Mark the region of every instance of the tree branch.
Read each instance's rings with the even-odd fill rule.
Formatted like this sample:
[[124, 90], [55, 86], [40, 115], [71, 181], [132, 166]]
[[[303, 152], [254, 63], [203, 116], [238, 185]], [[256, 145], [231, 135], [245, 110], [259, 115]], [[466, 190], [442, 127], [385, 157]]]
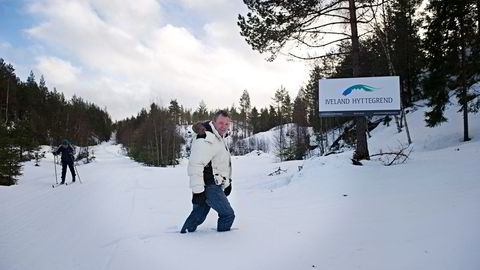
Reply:
[[349, 18], [338, 15], [332, 14], [330, 14], [331, 12], [344, 10], [347, 11], [349, 10], [348, 7], [340, 7], [332, 8], [336, 5], [340, 3], [344, 2], [344, 0], [340, 0], [336, 2], [334, 2], [330, 5], [318, 11], [316, 11], [308, 15], [316, 15], [311, 18], [308, 19], [301, 24], [304, 25], [309, 25], [313, 21], [323, 15], [325, 16], [338, 17], [344, 19], [349, 20]]
[[387, 1], [383, 1], [377, 4], [369, 4], [358, 6], [357, 9], [367, 9], [380, 6], [384, 4], [385, 2], [389, 2]]
[[328, 5], [322, 9], [320, 9], [318, 13], [321, 14], [329, 13], [330, 12], [340, 10], [349, 10], [348, 7], [342, 7], [334, 8], [335, 6], [344, 2], [346, 1], [344, 0], [339, 0], [335, 2], [333, 2], [329, 5]]
[[347, 17], [345, 17], [340, 15], [332, 14], [324, 14], [324, 16], [331, 17], [340, 18], [346, 20], [344, 21], [348, 21], [351, 20]]
[[327, 57], [343, 55], [347, 54], [349, 53], [333, 53], [319, 56], [311, 57], [303, 57], [296, 55], [292, 53], [287, 53], [291, 56], [302, 60], [313, 60], [327, 58]]
[[359, 35], [359, 38], [364, 36], [370, 33], [374, 32], [374, 30], [369, 30]]
[[337, 25], [344, 25], [349, 23], [347, 22], [330, 22], [332, 23], [328, 23], [316, 26], [309, 28], [301, 29], [298, 31], [303, 32], [310, 31], [321, 28], [328, 26]]
[[[385, 157], [385, 159], [380, 158], [380, 159], [386, 167], [387, 166], [396, 165], [400, 164], [405, 163], [412, 151], [412, 148], [409, 147], [409, 145], [402, 144], [400, 143], [397, 150], [390, 151], [388, 152], [384, 152], [380, 151], [380, 153], [372, 155], [369, 156], [372, 157], [376, 156]], [[392, 156], [394, 157], [390, 159], [391, 155]]]
[[352, 36], [349, 34], [340, 32], [328, 31], [303, 31], [307, 33], [320, 34], [328, 34], [341, 35], [346, 36], [350, 38]]
[[365, 21], [366, 20], [359, 20], [356, 22], [364, 24], [368, 24], [373, 21], [373, 18], [370, 19]]
[[334, 43], [341, 42], [339, 41], [349, 40], [350, 38], [351, 37], [347, 37], [339, 39], [333, 41], [318, 45], [312, 45], [304, 41], [299, 38], [296, 38], [294, 39], [301, 43], [307, 46], [307, 47], [314, 48], [318, 48], [325, 47]]

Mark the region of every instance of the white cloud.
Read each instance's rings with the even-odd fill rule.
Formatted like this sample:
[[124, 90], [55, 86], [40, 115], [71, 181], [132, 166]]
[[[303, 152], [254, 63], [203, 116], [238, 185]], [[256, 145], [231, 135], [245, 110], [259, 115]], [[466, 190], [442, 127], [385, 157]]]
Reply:
[[80, 74], [81, 70], [82, 69], [74, 67], [71, 63], [55, 57], [47, 56], [49, 57], [43, 56], [37, 58], [37, 62], [36, 68], [40, 74], [43, 74], [50, 81], [52, 85], [66, 86], [70, 86], [78, 80], [77, 74]]
[[5, 41], [1, 41], [3, 42], [0, 42], [0, 49], [10, 49], [12, 47], [11, 44]]
[[134, 1], [114, 0], [97, 0], [91, 2], [92, 8], [105, 23], [111, 26], [122, 30], [139, 39], [147, 38], [151, 31], [160, 25], [164, 23], [164, 11], [159, 3], [155, 0], [138, 0]]
[[[195, 28], [188, 25], [175, 25], [169, 22], [175, 13], [167, 13], [165, 7], [176, 3], [171, 0], [157, 1], [152, 0], [130, 1], [43, 0], [31, 4], [29, 11], [42, 21], [26, 31], [33, 39], [50, 48], [52, 55], [39, 57], [37, 68], [44, 73], [47, 81], [70, 89], [56, 88], [69, 94], [77, 90], [76, 94], [107, 108], [115, 119], [120, 119], [133, 115], [153, 101], [161, 101], [166, 106], [173, 97], [186, 107], [196, 108], [202, 98], [210, 108], [230, 106], [238, 101], [244, 89], [248, 90], [254, 105], [265, 107], [270, 103], [275, 90], [284, 84], [293, 96], [306, 78], [305, 65], [300, 62], [288, 62], [282, 58], [272, 63], [266, 62], [263, 56], [251, 50], [241, 36], [235, 23], [237, 11], [231, 9], [240, 7], [224, 0], [205, 1], [182, 0], [183, 6], [177, 7], [194, 16], [201, 10], [207, 18], [206, 23]], [[79, 67], [73, 67], [71, 63], [76, 63]], [[59, 52], [63, 56], [53, 55]]]

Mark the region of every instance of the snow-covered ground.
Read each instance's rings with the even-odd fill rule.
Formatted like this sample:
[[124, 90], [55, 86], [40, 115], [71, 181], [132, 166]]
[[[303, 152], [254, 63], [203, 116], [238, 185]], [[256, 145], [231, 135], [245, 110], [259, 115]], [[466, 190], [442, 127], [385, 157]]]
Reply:
[[[278, 163], [268, 154], [252, 154], [233, 158], [233, 191], [229, 198], [237, 214], [233, 231], [221, 233], [215, 232], [216, 216], [213, 210], [204, 224], [194, 233], [182, 234], [178, 232], [191, 207], [185, 161], [173, 168], [144, 167], [120, 154], [120, 146], [105, 142], [95, 148], [96, 162], [77, 166], [83, 184], [51, 188], [55, 180], [53, 157], [49, 154], [36, 168], [31, 161], [26, 164], [18, 186], [0, 187], [0, 270], [109, 269], [308, 269], [373, 269], [472, 270], [480, 269], [480, 115], [470, 115], [471, 142], [462, 142], [462, 119], [455, 106], [447, 110], [449, 122], [435, 129], [425, 128], [422, 109], [408, 115], [413, 150], [407, 163], [387, 168], [375, 160], [364, 162], [364, 166], [351, 166], [351, 152], [299, 161]], [[405, 133], [397, 134], [394, 126], [387, 127], [380, 125], [368, 140], [371, 154], [392, 149], [407, 139]], [[279, 167], [287, 171], [281, 175], [267, 176]]]

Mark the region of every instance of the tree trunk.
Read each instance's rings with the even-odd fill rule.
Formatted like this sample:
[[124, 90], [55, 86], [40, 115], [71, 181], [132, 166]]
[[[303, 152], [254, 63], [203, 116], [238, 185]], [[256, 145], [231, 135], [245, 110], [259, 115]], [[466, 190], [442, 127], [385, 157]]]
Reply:
[[407, 135], [408, 144], [410, 145], [412, 142], [412, 141], [409, 130], [408, 124], [406, 118], [406, 113], [404, 112], [403, 105], [401, 105], [402, 107], [402, 112], [404, 119], [405, 123], [405, 127]]
[[174, 119], [174, 123], [173, 136], [173, 144], [172, 155], [172, 159], [171, 164], [174, 165], [175, 165], [176, 155], [176, 135], [177, 119], [175, 115]]
[[[406, 129], [408, 143], [411, 144], [411, 139], [409, 131], [407, 122], [406, 115], [403, 108], [403, 102], [405, 94], [403, 94], [400, 99], [401, 105], [401, 116], [399, 120], [396, 114], [394, 117], [397, 128], [398, 133], [400, 133], [403, 127], [402, 120], [404, 120]], [[390, 50], [389, 51], [390, 46], [388, 33], [386, 30], [385, 35], [385, 45], [380, 36], [379, 35], [379, 39], [385, 52], [387, 58], [389, 70], [389, 75], [393, 77], [396, 73], [391, 57]], [[412, 93], [408, 90], [404, 92], [405, 88], [410, 89], [409, 88], [410, 83], [411, 82], [407, 81], [407, 86], [405, 87], [405, 83], [401, 84], [404, 87], [401, 87], [401, 93], [407, 93], [409, 102], [411, 102]], [[380, 27], [377, 21], [375, 16], [375, 19], [377, 30], [380, 34]], [[388, 19], [384, 17], [384, 22], [386, 23], [391, 21], [390, 17]], [[411, 73], [407, 72], [407, 79], [411, 78], [408, 75]], [[385, 17], [386, 12], [384, 8], [383, 13]], [[410, 20], [410, 15], [407, 15], [409, 20]], [[408, 44], [408, 38], [406, 43]], [[409, 67], [407, 64], [407, 70]], [[408, 52], [407, 55], [408, 58]], [[408, 45], [407, 47], [408, 50]]]
[[327, 152], [329, 144], [328, 141], [328, 124], [329, 118], [321, 118], [321, 121], [325, 122], [322, 128], [322, 144], [323, 142], [322, 148], [322, 152], [323, 154]]
[[[351, 29], [352, 55], [353, 77], [356, 77], [360, 75], [359, 54], [359, 41], [357, 27], [356, 9], [355, 4], [355, 0], [349, 0], [349, 8]], [[357, 139], [356, 150], [354, 154], [353, 158], [357, 160], [370, 159], [369, 155], [366, 132], [366, 120], [364, 116], [356, 117], [356, 135]]]
[[402, 103], [400, 104], [401, 108], [401, 116], [400, 120], [402, 123], [402, 119], [404, 121], [408, 144], [410, 145], [412, 142], [411, 138], [407, 121], [406, 116], [406, 114]]
[[467, 89], [465, 85], [465, 84], [461, 87], [463, 88], [462, 90], [463, 100], [464, 100], [462, 105], [463, 111], [464, 132], [464, 141], [468, 141], [470, 140], [469, 135], [468, 128], [469, 130], [468, 123], [468, 110], [467, 93]]
[[5, 111], [6, 115], [5, 118], [5, 125], [9, 124], [8, 123], [8, 112], [9, 96], [9, 83], [10, 77], [7, 77], [7, 85], [6, 102], [6, 107]]
[[460, 28], [461, 48], [460, 71], [461, 95], [461, 99], [460, 97], [463, 113], [464, 135], [464, 141], [468, 141], [470, 140], [468, 132], [468, 101], [467, 96], [466, 75], [465, 67], [466, 57], [466, 41], [465, 43], [466, 36], [464, 23], [463, 18], [460, 18]]
[[477, 7], [477, 30], [478, 28], [477, 33], [477, 40], [480, 39], [480, 0], [478, 0], [476, 1]]
[[320, 151], [320, 155], [323, 155], [324, 153], [324, 142], [323, 135], [324, 137], [323, 122], [323, 118], [318, 121], [319, 123], [319, 128], [318, 130], [319, 140], [317, 136], [317, 141], [319, 145]]
[[[397, 73], [394, 67], [390, 52], [390, 45], [389, 40], [388, 31], [389, 30], [385, 31], [385, 42], [382, 41], [380, 34], [381, 32], [380, 25], [376, 22], [376, 26], [379, 37], [379, 39], [385, 52], [387, 59], [389, 71], [389, 76], [393, 76]], [[397, 129], [398, 133], [401, 133], [402, 129], [402, 124], [401, 119], [399, 120], [397, 115], [394, 116]], [[390, 18], [385, 18], [384, 16], [383, 22], [384, 20], [384, 24], [388, 24], [391, 20]], [[386, 5], [382, 5], [383, 9], [383, 13], [385, 17], [386, 12], [384, 8], [385, 6]], [[385, 27], [388, 28], [390, 27]], [[375, 20], [376, 21], [376, 17]]]
[[156, 156], [156, 165], [159, 166], [160, 164], [159, 146], [158, 139], [157, 128], [155, 122], [156, 121], [153, 121], [154, 133], [155, 140]]
[[163, 153], [163, 133], [161, 133], [160, 138], [160, 158], [162, 165], [164, 160]]

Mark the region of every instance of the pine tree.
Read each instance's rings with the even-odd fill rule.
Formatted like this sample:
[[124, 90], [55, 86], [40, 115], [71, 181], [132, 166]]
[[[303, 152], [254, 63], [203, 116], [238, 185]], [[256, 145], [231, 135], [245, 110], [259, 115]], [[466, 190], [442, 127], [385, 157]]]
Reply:
[[40, 76], [40, 81], [37, 85], [34, 73], [30, 72], [26, 82], [22, 82], [15, 76], [13, 66], [5, 64], [0, 58], [0, 93], [1, 121], [6, 125], [16, 127], [12, 131], [14, 142], [18, 149], [18, 155], [24, 160], [31, 159], [38, 146], [48, 144], [52, 145], [60, 143], [64, 138], [68, 138], [77, 144], [82, 145], [95, 144], [110, 138], [112, 122], [106, 110], [99, 109], [96, 105], [89, 103], [78, 97], [74, 97], [68, 102], [63, 95], [56, 90], [48, 91], [44, 76]]
[[269, 130], [274, 127], [281, 124], [278, 120], [279, 118], [277, 114], [276, 110], [274, 106], [270, 105], [269, 107], [268, 120], [267, 130]]
[[293, 110], [292, 117], [293, 123], [294, 123], [300, 126], [307, 127], [308, 125], [307, 112], [307, 108], [306, 97], [304, 88], [301, 88], [298, 93], [293, 105]]
[[208, 110], [206, 104], [203, 100], [201, 100], [199, 106], [194, 112], [192, 116], [192, 118], [193, 122], [209, 120], [209, 115]]
[[4, 124], [0, 124], [0, 185], [12, 185], [17, 183], [18, 178], [21, 174], [21, 167], [22, 169], [21, 160], [11, 137], [11, 133]]
[[290, 96], [288, 92], [286, 92], [282, 104], [282, 112], [284, 119], [284, 123], [288, 123], [292, 122], [293, 105], [291, 101]]
[[5, 61], [0, 57], [0, 123], [7, 125], [11, 122], [14, 115], [11, 103], [15, 103], [15, 98], [16, 96], [18, 79], [15, 75], [13, 66], [4, 62]]
[[305, 90], [305, 97], [307, 108], [308, 119], [309, 125], [313, 127], [314, 131], [319, 132], [320, 130], [319, 106], [319, 81], [322, 77], [321, 70], [319, 66], [314, 66], [310, 73], [309, 77], [309, 81], [307, 83]]
[[287, 90], [282, 86], [275, 92], [273, 99], [276, 109], [278, 126], [274, 138], [275, 152], [276, 156], [280, 158], [280, 162], [288, 159], [289, 148], [287, 148], [286, 135], [285, 126], [284, 124], [288, 122], [289, 113], [288, 108], [290, 104], [286, 104], [286, 101], [289, 101], [288, 94]]
[[272, 98], [274, 103], [273, 105], [276, 109], [277, 123], [280, 125], [287, 123], [289, 119], [290, 115], [290, 105], [291, 107], [290, 100], [287, 90], [282, 86], [278, 89], [277, 89], [275, 93], [273, 98]]
[[242, 120], [243, 134], [243, 138], [245, 138], [249, 136], [249, 131], [248, 120], [251, 103], [250, 105], [250, 98], [249, 94], [247, 90], [244, 90], [240, 99], [240, 116]]
[[231, 142], [232, 140], [232, 145], [235, 145], [240, 138], [239, 137], [239, 124], [238, 126], [240, 115], [237, 110], [237, 109], [233, 103], [232, 105], [229, 110], [228, 109], [232, 122], [231, 127], [232, 133], [232, 137]]
[[270, 119], [269, 112], [267, 108], [263, 108], [260, 110], [259, 125], [259, 132], [263, 132], [266, 131], [270, 129], [270, 125], [269, 121]]
[[27, 82], [27, 85], [31, 87], [33, 86], [34, 87], [38, 87], [38, 86], [35, 80], [35, 76], [33, 72], [34, 71], [30, 71], [29, 75], [26, 82]]
[[[463, 113], [464, 125], [464, 141], [470, 140], [468, 132], [468, 104], [476, 97], [471, 92], [471, 86], [479, 80], [477, 75], [479, 67], [477, 51], [480, 51], [478, 40], [479, 30], [476, 24], [477, 15], [480, 7], [472, 0], [446, 1], [432, 0], [426, 8], [429, 12], [426, 17], [427, 25], [425, 44], [427, 55], [429, 75], [425, 82], [425, 93], [428, 98], [428, 105], [432, 110], [426, 113], [427, 126], [432, 127], [447, 121], [444, 115], [445, 106], [449, 100], [449, 91], [454, 90]], [[472, 32], [477, 33], [472, 36]]]
[[303, 159], [309, 147], [309, 143], [310, 141], [309, 136], [307, 130], [308, 123], [307, 118], [307, 109], [305, 98], [305, 93], [303, 88], [301, 88], [298, 93], [295, 99], [293, 107], [293, 123], [295, 124], [294, 149], [293, 151], [295, 159]]
[[419, 0], [398, 0], [392, 2], [391, 9], [391, 27], [385, 31], [389, 33], [392, 44], [392, 60], [397, 75], [400, 76], [402, 93], [402, 101], [405, 107], [411, 106], [414, 101], [418, 100], [422, 97], [422, 93], [418, 90], [419, 82], [419, 75], [424, 64], [424, 55], [421, 46], [421, 40], [419, 32], [422, 20], [415, 15], [416, 10], [423, 1]]
[[181, 124], [181, 109], [176, 99], [170, 100], [169, 111], [172, 115], [176, 124]]
[[171, 112], [172, 106], [168, 109], [160, 107], [152, 102], [149, 113], [143, 108], [135, 117], [117, 122], [117, 141], [123, 144], [127, 150], [128, 155], [135, 160], [143, 163], [149, 166], [165, 166], [178, 164], [178, 158], [180, 157], [181, 145], [185, 143], [183, 138], [178, 133], [177, 128], [177, 124], [174, 117]]
[[42, 94], [42, 98], [45, 99], [48, 94], [48, 89], [46, 85], [46, 82], [43, 75], [42, 74], [39, 82], [39, 88]]
[[[180, 106], [176, 100], [171, 100], [169, 108], [169, 112], [171, 116], [172, 119], [173, 117], [174, 131], [172, 133], [176, 134], [176, 126], [180, 124], [182, 122], [180, 121], [181, 115]], [[172, 139], [172, 146], [171, 144], [172, 149], [171, 162], [173, 164], [175, 164], [178, 157], [178, 155], [176, 155], [177, 144], [179, 143], [176, 139], [177, 136], [172, 136], [171, 141]]]
[[252, 133], [255, 134], [259, 132], [260, 132], [261, 128], [260, 116], [258, 110], [255, 108], [257, 107], [253, 107], [250, 113], [250, 117], [249, 126], [251, 126], [252, 130]]
[[[335, 1], [311, 0], [286, 1], [280, 0], [264, 1], [260, 0], [243, 0], [250, 11], [245, 16], [239, 15], [237, 24], [239, 25], [241, 34], [252, 48], [260, 52], [269, 54], [268, 60], [273, 61], [284, 47], [292, 48], [291, 44], [295, 43], [305, 55], [299, 55], [291, 50], [287, 54], [302, 59], [308, 60], [321, 59], [327, 55], [319, 53], [327, 46], [347, 40], [351, 41], [352, 72], [351, 76], [356, 77], [360, 76], [359, 40], [358, 23], [368, 23], [369, 19], [366, 14], [377, 6], [377, 1], [366, 1], [344, 0]], [[357, 144], [354, 158], [359, 160], [364, 159], [369, 159], [369, 155], [366, 134], [366, 119], [359, 116], [356, 120], [357, 128]], [[350, 25], [350, 32], [340, 30], [332, 31], [331, 26], [343, 26], [341, 30]], [[331, 41], [323, 42], [326, 34]]]

